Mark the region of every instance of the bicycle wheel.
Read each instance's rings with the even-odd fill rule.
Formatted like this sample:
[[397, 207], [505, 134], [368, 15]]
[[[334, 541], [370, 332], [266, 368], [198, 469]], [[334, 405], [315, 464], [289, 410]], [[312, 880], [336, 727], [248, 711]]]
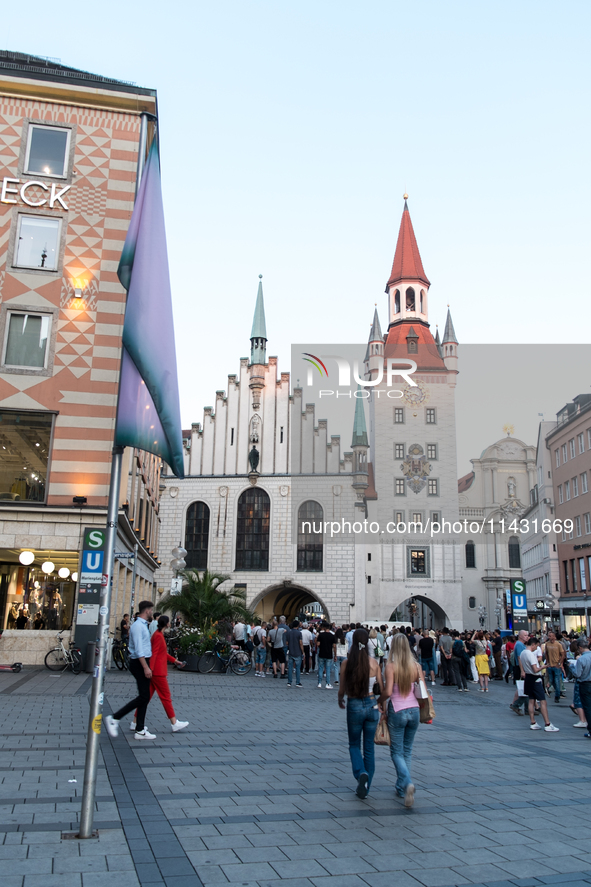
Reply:
[[233, 672], [238, 675], [245, 675], [252, 669], [252, 663], [250, 657], [245, 651], [238, 651], [232, 658], [230, 662], [230, 666]]
[[82, 667], [82, 656], [78, 650], [70, 650], [70, 661], [69, 666], [73, 674], [77, 675], [81, 673]]
[[67, 667], [68, 663], [63, 651], [60, 647], [52, 649], [47, 653], [44, 661], [47, 668], [52, 671], [62, 671]]
[[200, 657], [199, 664], [198, 668], [200, 673], [205, 674], [210, 673], [213, 669], [215, 664], [216, 658], [215, 653], [211, 652], [207, 652]]
[[113, 660], [117, 668], [117, 669], [121, 671], [125, 669], [125, 663], [123, 658], [123, 654], [121, 648], [114, 648], [113, 651]]
[[129, 651], [127, 647], [126, 646], [122, 652], [123, 664], [125, 669], [129, 671], [129, 662], [130, 658]]

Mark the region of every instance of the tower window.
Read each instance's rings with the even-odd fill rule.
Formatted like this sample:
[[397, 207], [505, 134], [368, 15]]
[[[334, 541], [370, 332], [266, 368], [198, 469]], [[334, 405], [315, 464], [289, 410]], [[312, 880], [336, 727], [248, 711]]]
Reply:
[[404, 408], [400, 407], [394, 409], [394, 424], [404, 424]]
[[437, 460], [438, 456], [437, 451], [437, 444], [427, 444], [427, 457], [432, 460]]
[[411, 573], [416, 574], [425, 574], [426, 570], [425, 557], [425, 550], [411, 550]]
[[199, 501], [191, 504], [187, 511], [185, 534], [185, 548], [187, 549], [186, 562], [189, 569], [205, 570], [207, 566], [210, 514], [210, 510], [206, 503]]
[[428, 479], [428, 496], [438, 496], [438, 479]]
[[297, 571], [306, 572], [321, 572], [323, 568], [323, 537], [322, 533], [323, 519], [323, 510], [320, 504], [312, 500], [308, 500], [301, 505], [298, 512], [298, 535], [297, 558]]
[[234, 429], [232, 426], [231, 430], [230, 441], [230, 445], [233, 446], [234, 444]]
[[420, 313], [425, 313], [424, 307], [425, 305], [425, 295], [424, 290], [421, 289], [420, 294]]
[[415, 311], [415, 291], [412, 287], [408, 287], [406, 291], [406, 311]]
[[509, 564], [509, 568], [516, 569], [521, 569], [520, 547], [518, 538], [515, 535], [509, 538], [508, 546]]
[[237, 536], [236, 543], [236, 570], [268, 571], [269, 567], [270, 504], [270, 499], [266, 492], [258, 488], [245, 490], [240, 497], [238, 504]]
[[468, 540], [465, 546], [465, 564], [466, 568], [476, 568], [475, 555], [475, 546], [473, 540]]
[[283, 443], [284, 439], [284, 429], [282, 425], [280, 428], [280, 443]]
[[395, 482], [395, 494], [398, 496], [405, 496], [405, 479], [397, 478]]
[[436, 408], [426, 408], [426, 424], [436, 424]]
[[394, 312], [395, 314], [399, 314], [401, 309], [400, 306], [400, 291], [396, 289], [394, 297]]

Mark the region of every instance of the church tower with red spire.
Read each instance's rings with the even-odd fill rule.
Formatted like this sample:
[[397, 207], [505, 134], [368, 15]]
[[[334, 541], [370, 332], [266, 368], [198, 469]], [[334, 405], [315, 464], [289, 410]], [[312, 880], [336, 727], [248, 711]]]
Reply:
[[[455, 391], [458, 368], [458, 345], [449, 311], [443, 343], [434, 338], [429, 324], [429, 281], [422, 262], [405, 195], [405, 201], [392, 268], [387, 282], [388, 320], [383, 349], [376, 347], [374, 329], [380, 325], [375, 317], [365, 362], [367, 379], [371, 381], [369, 405], [370, 420], [369, 487], [366, 494], [368, 518], [395, 531], [382, 534], [379, 544], [366, 546], [373, 575], [365, 596], [365, 619], [371, 621], [380, 614], [398, 612], [398, 619], [408, 620], [410, 614], [418, 613], [416, 625], [461, 627], [463, 621], [461, 584], [463, 540], [442, 530], [459, 519], [456, 442]], [[388, 366], [414, 367], [407, 380], [395, 375], [388, 386]]]

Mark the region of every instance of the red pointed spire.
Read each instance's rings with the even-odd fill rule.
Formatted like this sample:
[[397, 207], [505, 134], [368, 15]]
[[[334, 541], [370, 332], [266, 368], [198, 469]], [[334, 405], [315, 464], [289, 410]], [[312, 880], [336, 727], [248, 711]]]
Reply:
[[430, 282], [426, 276], [422, 263], [407, 204], [406, 199], [402, 216], [392, 270], [387, 284], [386, 293], [394, 283], [403, 280], [417, 280], [430, 287]]

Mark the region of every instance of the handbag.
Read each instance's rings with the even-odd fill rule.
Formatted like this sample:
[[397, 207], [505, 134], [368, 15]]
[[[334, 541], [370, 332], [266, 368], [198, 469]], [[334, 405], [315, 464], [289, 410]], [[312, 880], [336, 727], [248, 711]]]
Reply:
[[391, 740], [386, 716], [382, 716], [379, 721], [376, 730], [374, 738], [374, 743], [377, 745], [389, 746], [391, 744]]
[[524, 680], [517, 680], [516, 683], [516, 687], [518, 695], [519, 696], [523, 696], [525, 695], [524, 690]]
[[432, 698], [428, 692], [427, 699], [418, 699], [420, 714], [420, 723], [430, 723], [435, 717], [435, 710], [433, 704]]
[[413, 688], [414, 694], [417, 700], [427, 699], [429, 695], [427, 688], [422, 680], [414, 682]]

